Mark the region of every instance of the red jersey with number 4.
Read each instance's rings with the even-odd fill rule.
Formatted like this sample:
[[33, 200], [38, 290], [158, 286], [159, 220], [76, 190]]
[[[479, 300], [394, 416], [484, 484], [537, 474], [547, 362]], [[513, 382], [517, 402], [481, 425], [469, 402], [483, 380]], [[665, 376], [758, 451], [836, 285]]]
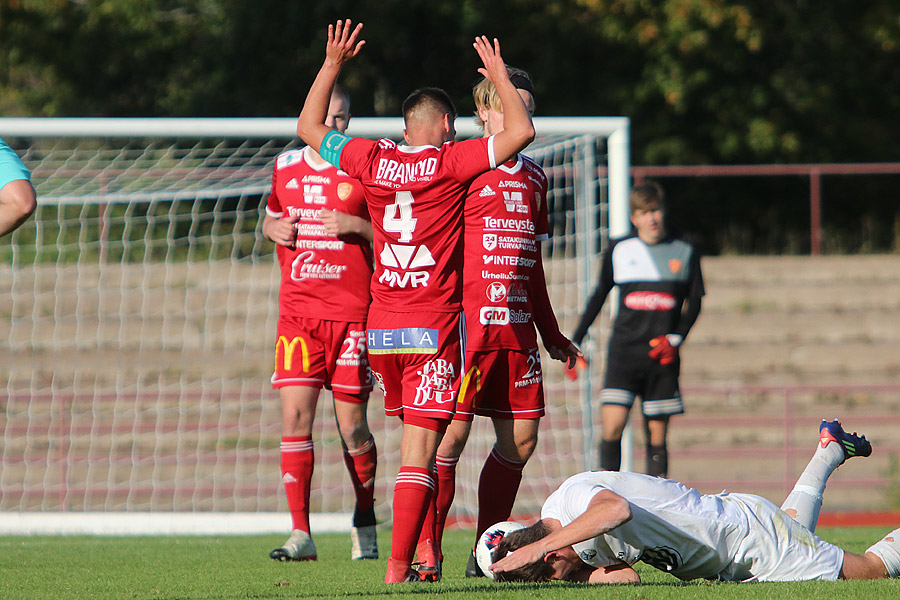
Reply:
[[373, 309], [391, 312], [458, 312], [461, 308], [462, 238], [463, 204], [467, 187], [474, 178], [494, 166], [493, 138], [482, 138], [444, 144], [439, 148], [431, 146], [398, 146], [387, 138], [376, 141], [353, 137], [341, 150], [340, 165], [347, 173], [359, 179], [366, 188], [366, 198], [373, 225], [376, 266], [371, 288]]
[[333, 321], [354, 322], [365, 321], [370, 303], [369, 285], [372, 272], [372, 250], [367, 240], [355, 235], [339, 237], [327, 234], [320, 216], [321, 209], [325, 208], [368, 219], [362, 184], [329, 164], [318, 165], [309, 161], [308, 148], [284, 152], [277, 157], [273, 177], [272, 190], [267, 202], [266, 214], [275, 219], [287, 215], [298, 216], [296, 249], [291, 249], [278, 244], [276, 250], [282, 273], [279, 301], [280, 314]]
[[531, 290], [536, 280], [543, 286], [543, 277], [534, 277], [535, 269], [542, 269], [540, 258], [540, 242], [548, 239], [547, 192], [547, 179], [542, 169], [530, 158], [520, 155], [494, 170], [483, 174], [470, 185], [465, 207], [465, 273], [463, 305], [467, 319], [467, 350], [514, 349], [518, 350], [534, 348], [537, 344], [534, 322], [535, 314]]

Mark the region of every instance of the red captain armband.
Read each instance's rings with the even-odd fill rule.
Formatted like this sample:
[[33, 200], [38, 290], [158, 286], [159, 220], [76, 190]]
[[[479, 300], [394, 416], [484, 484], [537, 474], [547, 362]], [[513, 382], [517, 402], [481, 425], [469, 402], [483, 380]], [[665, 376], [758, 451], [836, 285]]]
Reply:
[[337, 168], [340, 168], [340, 156], [343, 148], [352, 137], [332, 129], [324, 136], [320, 146], [320, 156], [325, 160]]

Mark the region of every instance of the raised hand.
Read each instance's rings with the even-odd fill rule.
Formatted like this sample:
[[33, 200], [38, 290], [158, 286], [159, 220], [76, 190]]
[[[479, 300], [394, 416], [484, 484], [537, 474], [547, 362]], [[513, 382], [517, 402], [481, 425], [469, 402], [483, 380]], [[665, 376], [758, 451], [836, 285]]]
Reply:
[[479, 68], [478, 72], [483, 76], [491, 81], [496, 85], [499, 80], [508, 79], [506, 65], [500, 53], [500, 44], [497, 38], [493, 38], [493, 46], [486, 36], [476, 36], [473, 46], [484, 64], [484, 68]]
[[363, 27], [363, 23], [358, 23], [355, 28], [351, 28], [352, 22], [349, 18], [343, 21], [339, 20], [333, 25], [329, 23], [328, 30], [326, 48], [326, 60], [335, 63], [339, 67], [357, 55], [366, 42], [358, 37]]

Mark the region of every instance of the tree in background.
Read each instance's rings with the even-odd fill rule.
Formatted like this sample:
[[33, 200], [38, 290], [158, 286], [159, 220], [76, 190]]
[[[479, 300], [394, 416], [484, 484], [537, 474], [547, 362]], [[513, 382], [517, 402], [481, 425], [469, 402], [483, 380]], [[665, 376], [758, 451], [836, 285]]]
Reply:
[[[473, 110], [468, 92], [477, 76], [469, 48], [476, 33], [501, 38], [504, 54], [514, 64], [526, 64], [534, 77], [542, 115], [625, 115], [632, 119], [632, 159], [635, 164], [695, 164], [900, 161], [900, 12], [892, 0], [770, 3], [718, 0], [419, 0], [242, 1], [236, 0], [0, 0], [0, 116], [284, 116], [297, 114], [303, 91], [316, 74], [325, 23], [347, 16], [365, 23], [367, 39], [381, 51], [364, 54], [342, 77], [358, 116], [398, 116], [401, 100], [414, 88], [435, 84], [449, 90], [463, 115]], [[675, 211], [685, 215], [713, 210], [706, 249], [714, 252], [747, 235], [755, 241], [733, 245], [744, 251], [760, 251], [760, 233], [806, 226], [805, 207], [784, 208], [795, 193], [782, 183], [734, 192], [714, 181], [669, 184], [674, 196], [695, 204]], [[873, 184], [828, 185], [842, 197], [825, 211], [842, 227], [849, 212], [868, 213], [870, 222], [887, 227], [896, 208], [896, 182], [886, 177]], [[872, 205], [858, 210], [857, 197], [870, 198]], [[723, 233], [752, 222], [753, 228]]]
[[476, 66], [466, 50], [477, 32], [501, 38], [505, 54], [532, 68], [543, 115], [626, 115], [634, 119], [635, 163], [662, 164], [749, 162], [882, 160], [900, 154], [895, 114], [900, 110], [900, 19], [892, 1], [764, 4], [721, 0], [405, 0], [312, 2], [197, 0], [188, 3], [169, 0], [8, 0], [0, 6], [0, 110], [7, 115], [64, 116], [282, 116], [296, 113], [302, 89], [314, 77], [323, 24], [345, 14], [365, 23], [368, 38], [385, 50], [370, 54], [345, 76], [358, 115], [398, 115], [400, 101], [412, 88], [436, 84], [449, 89], [465, 108]]

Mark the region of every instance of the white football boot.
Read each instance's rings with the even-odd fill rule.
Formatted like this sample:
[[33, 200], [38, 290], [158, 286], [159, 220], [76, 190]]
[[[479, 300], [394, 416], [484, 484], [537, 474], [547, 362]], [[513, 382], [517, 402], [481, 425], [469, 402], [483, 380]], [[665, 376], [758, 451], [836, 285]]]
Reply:
[[351, 560], [378, 559], [379, 555], [377, 544], [376, 526], [372, 525], [361, 527], [352, 527], [350, 532], [351, 544]]
[[317, 560], [317, 555], [315, 546], [309, 534], [299, 529], [294, 529], [288, 539], [282, 547], [272, 550], [269, 555], [271, 559], [283, 561], [313, 561]]

